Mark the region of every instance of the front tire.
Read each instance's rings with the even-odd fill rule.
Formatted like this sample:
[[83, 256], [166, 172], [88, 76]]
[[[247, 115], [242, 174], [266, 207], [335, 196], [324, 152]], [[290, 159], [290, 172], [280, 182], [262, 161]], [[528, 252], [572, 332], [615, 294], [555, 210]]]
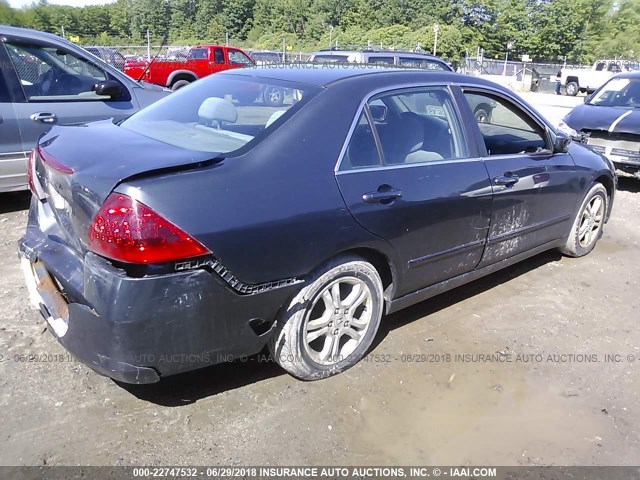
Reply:
[[577, 83], [575, 82], [568, 82], [565, 87], [565, 91], [568, 96], [575, 96], [577, 95], [579, 91], [579, 87]]
[[303, 380], [316, 380], [337, 374], [355, 365], [366, 353], [375, 337], [383, 312], [383, 288], [379, 274], [371, 264], [356, 256], [342, 256], [332, 261], [311, 278], [308, 283], [296, 296], [278, 321], [278, 325], [269, 345], [270, 352], [275, 361], [293, 376]]
[[190, 84], [191, 82], [188, 80], [178, 80], [174, 82], [173, 82], [171, 86], [171, 88], [174, 92], [175, 91], [181, 88]]
[[475, 110], [474, 114], [475, 120], [476, 118], [477, 123], [490, 123], [491, 117], [491, 116], [486, 107], [479, 107]]
[[560, 249], [563, 254], [572, 257], [580, 257], [588, 254], [593, 250], [599, 238], [602, 236], [604, 223], [606, 217], [608, 205], [608, 196], [605, 187], [599, 183], [595, 183], [585, 197], [577, 213], [565, 246]]

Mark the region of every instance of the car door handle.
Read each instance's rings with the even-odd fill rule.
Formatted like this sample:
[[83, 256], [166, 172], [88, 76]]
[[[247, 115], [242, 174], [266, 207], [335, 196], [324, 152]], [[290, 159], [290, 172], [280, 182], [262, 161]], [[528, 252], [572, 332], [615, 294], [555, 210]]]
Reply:
[[496, 177], [494, 178], [494, 182], [496, 185], [509, 186], [513, 185], [519, 181], [519, 177], [517, 175], [506, 173], [505, 175]]
[[369, 203], [389, 203], [394, 200], [403, 196], [402, 191], [394, 189], [384, 190], [379, 189], [378, 191], [370, 192], [363, 194], [362, 198], [364, 202]]
[[33, 113], [30, 117], [31, 120], [35, 122], [49, 124], [53, 124], [57, 122], [57, 117], [55, 114], [51, 113], [40, 112], [38, 113]]

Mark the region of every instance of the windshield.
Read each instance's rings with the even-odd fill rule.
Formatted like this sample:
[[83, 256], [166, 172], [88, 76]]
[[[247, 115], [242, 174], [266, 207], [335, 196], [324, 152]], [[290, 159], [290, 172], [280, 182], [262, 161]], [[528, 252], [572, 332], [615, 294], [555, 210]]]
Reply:
[[186, 149], [216, 153], [228, 153], [240, 149], [254, 140], [258, 142], [285, 121], [296, 110], [318, 92], [319, 88], [268, 79], [250, 78], [234, 75], [217, 74], [201, 79], [142, 110], [122, 123], [122, 127], [161, 142]]
[[615, 78], [608, 81], [590, 100], [587, 104], [597, 106], [636, 108], [640, 108], [640, 78]]

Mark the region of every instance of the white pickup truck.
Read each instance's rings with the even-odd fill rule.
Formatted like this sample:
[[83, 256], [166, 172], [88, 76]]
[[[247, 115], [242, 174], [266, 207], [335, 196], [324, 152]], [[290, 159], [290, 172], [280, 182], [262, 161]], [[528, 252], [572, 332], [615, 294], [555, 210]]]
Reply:
[[591, 69], [569, 69], [563, 68], [561, 72], [561, 85], [565, 87], [566, 95], [575, 96], [578, 92], [589, 93], [593, 92], [608, 80], [612, 76], [623, 71], [637, 68], [637, 63], [624, 60], [598, 60], [593, 65]]

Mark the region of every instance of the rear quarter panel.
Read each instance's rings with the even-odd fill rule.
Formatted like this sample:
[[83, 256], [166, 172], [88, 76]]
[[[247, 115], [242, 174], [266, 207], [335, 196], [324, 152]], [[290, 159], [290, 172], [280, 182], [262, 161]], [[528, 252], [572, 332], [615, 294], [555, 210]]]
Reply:
[[346, 207], [339, 191], [333, 170], [362, 95], [347, 88], [333, 88], [321, 93], [248, 153], [202, 169], [135, 180], [120, 186], [117, 190], [137, 198], [195, 237], [209, 248], [222, 264], [244, 283], [252, 284], [305, 275], [336, 254], [354, 247], [372, 247], [394, 261], [395, 254], [390, 245], [361, 228], [355, 221]]

